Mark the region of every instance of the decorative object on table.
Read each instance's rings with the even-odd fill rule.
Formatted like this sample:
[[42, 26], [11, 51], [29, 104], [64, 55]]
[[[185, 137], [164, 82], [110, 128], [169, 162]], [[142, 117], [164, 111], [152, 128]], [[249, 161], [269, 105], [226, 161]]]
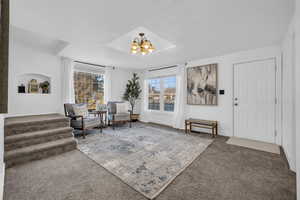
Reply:
[[68, 104], [64, 104], [64, 106], [65, 116], [70, 118], [71, 120], [71, 127], [75, 129], [81, 130], [83, 138], [85, 138], [86, 134], [86, 130], [98, 127], [100, 127], [100, 132], [102, 133], [101, 119], [99, 116], [95, 116], [91, 115], [90, 114], [88, 111], [87, 104], [74, 104], [66, 103]]
[[108, 105], [108, 125], [112, 125], [112, 128], [115, 129], [116, 124], [120, 123], [124, 123], [129, 122], [129, 126], [131, 129], [131, 121], [130, 114], [131, 114], [128, 109], [128, 104], [125, 102], [110, 101], [107, 105]]
[[141, 53], [143, 55], [145, 55], [153, 52], [155, 48], [154, 47], [151, 42], [151, 41], [146, 38], [144, 33], [139, 33], [139, 36], [134, 39], [131, 44], [131, 52], [132, 54]]
[[50, 83], [47, 81], [45, 81], [39, 84], [39, 85], [42, 90], [42, 94], [43, 93], [47, 94], [50, 93]]
[[185, 133], [192, 132], [199, 132], [197, 131], [192, 130], [192, 127], [195, 127], [205, 129], [211, 129], [211, 131], [212, 137], [216, 137], [218, 134], [218, 122], [213, 120], [207, 120], [195, 119], [192, 118], [185, 120]]
[[136, 73], [133, 73], [133, 76], [131, 80], [128, 80], [128, 83], [126, 84], [126, 88], [125, 92], [123, 96], [123, 100], [128, 101], [130, 103], [131, 107], [131, 113], [133, 114], [134, 107], [136, 103], [136, 102], [139, 98], [140, 95], [142, 91], [139, 82], [139, 78]]
[[187, 68], [187, 103], [190, 105], [217, 105], [217, 68], [218, 64], [210, 64], [208, 65], [207, 65], [192, 67]]
[[28, 84], [28, 93], [39, 93], [39, 85], [36, 79], [31, 79]]
[[18, 93], [26, 93], [26, 89], [24, 84], [20, 84], [22, 85], [18, 86]]

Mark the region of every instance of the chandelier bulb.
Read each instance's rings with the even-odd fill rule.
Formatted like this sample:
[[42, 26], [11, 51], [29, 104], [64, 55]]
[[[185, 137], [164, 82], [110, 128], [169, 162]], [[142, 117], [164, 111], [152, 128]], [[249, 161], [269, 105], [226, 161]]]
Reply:
[[134, 54], [139, 53], [143, 55], [145, 55], [154, 51], [154, 49], [152, 43], [146, 38], [144, 33], [139, 33], [139, 37], [136, 38], [132, 41], [131, 46], [131, 53]]

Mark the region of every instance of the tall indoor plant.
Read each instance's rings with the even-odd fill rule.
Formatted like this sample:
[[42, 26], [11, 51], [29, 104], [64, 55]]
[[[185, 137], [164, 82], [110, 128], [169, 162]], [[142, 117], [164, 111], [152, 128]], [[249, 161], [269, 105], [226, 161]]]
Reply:
[[136, 103], [136, 102], [139, 98], [140, 95], [142, 91], [139, 82], [139, 78], [136, 73], [134, 73], [132, 79], [127, 81], [129, 82], [126, 84], [126, 88], [125, 92], [123, 96], [123, 100], [128, 101], [130, 103], [131, 109], [131, 113], [133, 114], [134, 107]]

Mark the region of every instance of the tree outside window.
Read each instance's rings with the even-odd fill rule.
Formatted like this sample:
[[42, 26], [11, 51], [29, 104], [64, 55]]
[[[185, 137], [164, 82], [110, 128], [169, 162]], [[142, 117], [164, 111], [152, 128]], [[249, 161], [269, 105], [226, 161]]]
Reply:
[[98, 101], [102, 105], [104, 102], [104, 78], [103, 74], [97, 74], [85, 72], [78, 71], [74, 71], [74, 80], [75, 98], [75, 102], [78, 103], [87, 103], [88, 107], [88, 109], [96, 109], [96, 105]]

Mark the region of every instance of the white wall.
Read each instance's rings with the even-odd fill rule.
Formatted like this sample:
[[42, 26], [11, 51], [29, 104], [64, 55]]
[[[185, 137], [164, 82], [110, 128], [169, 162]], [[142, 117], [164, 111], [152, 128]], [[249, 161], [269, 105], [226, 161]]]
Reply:
[[294, 74], [295, 78], [296, 91], [295, 95], [296, 109], [296, 133], [295, 131], [296, 137], [296, 157], [297, 177], [297, 199], [300, 200], [300, 77], [300, 27], [300, 0], [296, 0], [295, 24], [295, 76]]
[[[280, 46], [273, 46], [264, 48], [235, 53], [228, 55], [221, 56], [212, 58], [189, 61], [187, 67], [189, 67], [213, 63], [218, 63], [218, 89], [225, 89], [225, 95], [218, 95], [218, 106], [205, 106], [185, 105], [185, 118], [191, 117], [196, 118], [212, 120], [218, 120], [220, 124], [220, 129], [219, 131], [221, 135], [229, 136], [233, 136], [233, 105], [232, 101], [233, 97], [233, 64], [237, 63], [250, 61], [264, 59], [273, 57], [276, 58], [276, 62], [280, 64]], [[175, 116], [169, 113], [143, 112], [142, 115], [142, 120], [147, 121], [169, 125], [174, 125]], [[278, 125], [277, 129], [280, 133], [280, 112], [278, 112]], [[279, 132], [276, 142], [281, 145], [281, 136]], [[278, 96], [280, 92], [280, 84], [278, 84]], [[280, 111], [280, 106], [278, 106], [278, 111]], [[280, 73], [277, 74], [280, 76]]]
[[282, 43], [282, 146], [284, 150], [291, 169], [296, 172], [296, 136], [295, 132], [296, 128], [295, 119], [295, 76], [294, 77], [295, 71], [295, 38], [294, 21], [292, 21], [285, 37]]
[[[61, 76], [61, 60], [59, 56], [53, 54], [52, 50], [39, 46], [41, 45], [32, 44], [27, 41], [23, 41], [13, 34], [10, 41], [10, 52], [9, 59], [10, 63], [9, 78], [9, 93], [8, 116], [42, 114], [62, 112], [62, 92], [61, 85], [62, 87]], [[17, 94], [17, 87], [20, 83], [20, 75], [32, 73], [45, 75], [51, 77], [51, 94]], [[132, 78], [133, 70], [131, 69], [126, 69], [115, 67], [111, 73], [110, 100], [115, 101], [121, 101], [128, 80]], [[139, 112], [139, 107], [136, 107], [136, 112]]]
[[4, 115], [2, 114], [0, 114], [0, 198], [1, 200], [3, 196], [4, 182], [5, 171], [4, 158]]
[[112, 71], [111, 84], [111, 100], [114, 101], [122, 101], [122, 98], [125, 91], [126, 85], [128, 81], [128, 80], [132, 78], [133, 71], [128, 69], [124, 69], [116, 68]]
[[[61, 64], [58, 56], [52, 54], [45, 49], [39, 48], [25, 44], [24, 44], [12, 36], [10, 42], [9, 67], [9, 87], [8, 110], [8, 116], [23, 115], [39, 114], [54, 113], [59, 112], [61, 107], [61, 83], [60, 68]], [[33, 73], [45, 75], [51, 77], [51, 94], [17, 94], [17, 87], [19, 83], [19, 76], [26, 73]]]
[[[223, 56], [199, 60], [188, 62], [188, 67], [213, 63], [218, 63], [218, 89], [225, 89], [225, 95], [218, 95], [218, 106], [202, 106], [186, 105], [186, 117], [189, 118], [190, 117], [207, 119], [212, 120], [218, 120], [220, 124], [220, 134], [228, 136], [233, 136], [233, 71], [233, 65], [237, 63], [264, 59], [273, 57], [276, 58], [276, 62], [279, 66], [280, 62], [280, 48], [277, 46], [273, 46], [264, 48], [246, 51]], [[277, 143], [280, 144], [280, 135], [278, 135]], [[277, 88], [280, 91], [279, 89], [280, 83]], [[281, 129], [277, 126], [277, 130]], [[279, 125], [279, 122], [276, 124]]]

